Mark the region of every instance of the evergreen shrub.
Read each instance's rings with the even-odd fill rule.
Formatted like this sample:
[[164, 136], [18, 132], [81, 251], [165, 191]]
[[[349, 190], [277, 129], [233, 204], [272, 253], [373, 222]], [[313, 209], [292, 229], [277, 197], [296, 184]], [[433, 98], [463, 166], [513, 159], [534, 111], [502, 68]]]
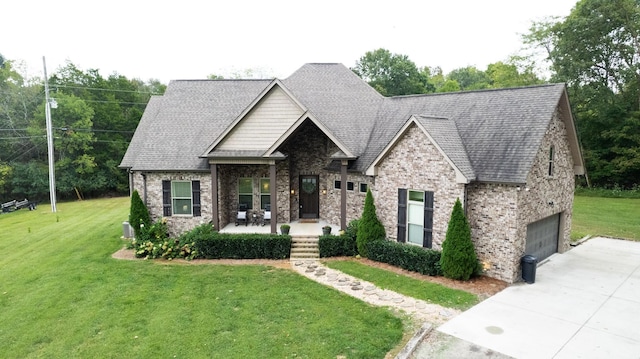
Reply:
[[356, 241], [359, 254], [364, 257], [368, 258], [367, 244], [374, 241], [385, 240], [386, 236], [386, 232], [384, 227], [377, 216], [373, 196], [369, 188], [367, 192], [362, 216], [357, 226], [357, 236]]
[[470, 277], [478, 272], [479, 265], [471, 237], [471, 233], [469, 224], [464, 214], [460, 200], [457, 199], [453, 209], [446, 234], [445, 240], [442, 245], [442, 252], [441, 265], [444, 276], [453, 279], [467, 281]]

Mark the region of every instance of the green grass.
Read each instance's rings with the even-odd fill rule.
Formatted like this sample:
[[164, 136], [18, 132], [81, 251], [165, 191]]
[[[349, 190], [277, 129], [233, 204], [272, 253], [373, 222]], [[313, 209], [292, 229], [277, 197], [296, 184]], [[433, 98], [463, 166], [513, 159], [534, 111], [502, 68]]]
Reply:
[[582, 238], [587, 235], [596, 236], [603, 236], [626, 239], [640, 240], [640, 199], [636, 198], [608, 198], [584, 196], [575, 195], [574, 201], [571, 239], [576, 240]]
[[478, 303], [479, 299], [476, 295], [460, 290], [454, 289], [435, 283], [424, 281], [401, 275], [385, 270], [371, 267], [354, 261], [332, 261], [330, 260], [324, 263], [329, 267], [372, 283], [381, 288], [390, 290], [421, 300], [447, 307], [465, 310]]
[[289, 270], [260, 266], [191, 265], [160, 261], [128, 261], [112, 259], [110, 255], [123, 246], [120, 223], [127, 218], [129, 199], [118, 198], [59, 204], [55, 215], [45, 204], [32, 212], [22, 210], [0, 216], [0, 314], [0, 358], [105, 358], [145, 358], [149, 357], [196, 358], [332, 358], [342, 355], [351, 358], [383, 358], [387, 352], [399, 344], [403, 333], [403, 322], [386, 309], [374, 307], [312, 281]]

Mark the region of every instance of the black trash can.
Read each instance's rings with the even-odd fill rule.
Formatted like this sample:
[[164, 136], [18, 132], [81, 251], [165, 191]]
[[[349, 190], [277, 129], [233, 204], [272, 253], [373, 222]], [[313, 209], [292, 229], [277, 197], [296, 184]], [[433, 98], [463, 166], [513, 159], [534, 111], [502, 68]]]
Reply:
[[526, 255], [521, 258], [522, 272], [522, 279], [527, 283], [531, 284], [535, 282], [536, 271], [537, 263], [537, 258], [532, 255]]

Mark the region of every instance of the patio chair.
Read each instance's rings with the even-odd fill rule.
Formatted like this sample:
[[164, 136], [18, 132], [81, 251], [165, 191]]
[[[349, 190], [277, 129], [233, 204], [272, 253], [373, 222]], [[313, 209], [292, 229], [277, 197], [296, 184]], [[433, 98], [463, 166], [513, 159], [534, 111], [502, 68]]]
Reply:
[[270, 204], [266, 204], [265, 206], [265, 210], [262, 222], [262, 226], [264, 226], [266, 221], [271, 221], [271, 213]]
[[238, 226], [243, 221], [246, 227], [248, 224], [248, 215], [247, 217], [248, 208], [247, 204], [241, 203], [239, 206], [236, 218], [235, 225]]

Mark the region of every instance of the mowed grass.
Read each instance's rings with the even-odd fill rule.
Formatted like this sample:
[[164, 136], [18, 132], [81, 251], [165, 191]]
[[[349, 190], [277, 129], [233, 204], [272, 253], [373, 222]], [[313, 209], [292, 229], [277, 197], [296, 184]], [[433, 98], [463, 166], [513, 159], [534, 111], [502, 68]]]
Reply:
[[466, 310], [479, 302], [478, 296], [465, 291], [454, 289], [435, 283], [424, 281], [401, 275], [383, 269], [375, 268], [359, 263], [355, 260], [343, 261], [333, 261], [329, 260], [324, 263], [329, 267], [350, 275], [372, 283], [381, 288], [390, 290], [418, 299], [441, 306]]
[[640, 199], [636, 198], [611, 198], [580, 196], [575, 195], [574, 201], [571, 239], [576, 240], [582, 238], [587, 235], [596, 236], [602, 236], [625, 239], [640, 240]]
[[127, 218], [129, 202], [128, 197], [59, 204], [57, 213], [51, 213], [49, 207], [43, 205], [33, 212], [22, 210], [0, 216], [0, 358], [160, 358], [335, 358], [342, 355], [348, 358], [382, 358], [402, 339], [403, 323], [386, 309], [376, 308], [305, 278], [289, 270], [260, 266], [197, 265], [158, 261], [130, 261], [113, 259], [110, 255], [123, 246], [120, 223]]

